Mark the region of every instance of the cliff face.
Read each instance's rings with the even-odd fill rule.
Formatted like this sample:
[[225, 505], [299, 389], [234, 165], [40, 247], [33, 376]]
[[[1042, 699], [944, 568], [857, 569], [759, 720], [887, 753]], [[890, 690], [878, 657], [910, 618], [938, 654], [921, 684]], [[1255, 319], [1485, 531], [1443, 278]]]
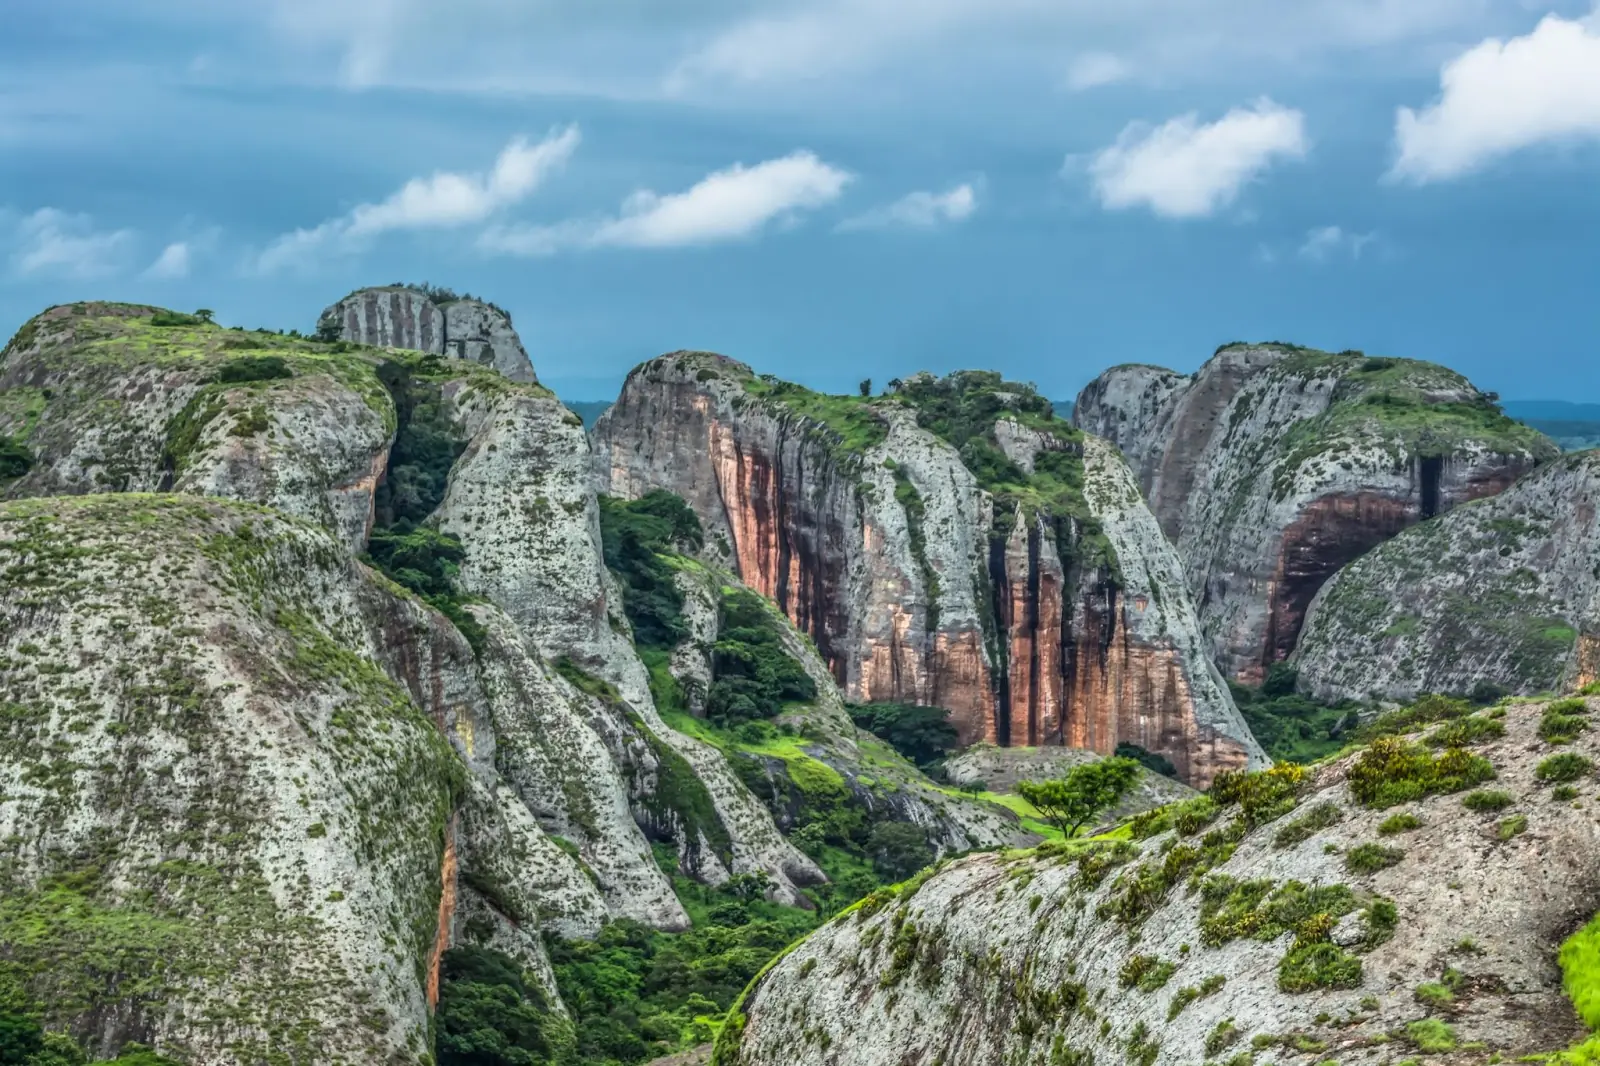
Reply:
[[[1321, 767], [1303, 781], [1280, 775], [1243, 808], [1194, 800], [1173, 830], [1156, 821], [1142, 839], [962, 857], [869, 900], [818, 930], [754, 983], [718, 1042], [716, 1062], [741, 1066], [787, 1066], [1129, 1062], [1176, 1066], [1261, 1054], [1279, 1062], [1373, 1064], [1451, 1050], [1501, 1058], [1559, 1051], [1586, 1034], [1563, 990], [1556, 949], [1600, 908], [1600, 877], [1586, 857], [1600, 835], [1588, 806], [1552, 800], [1535, 767], [1553, 749], [1539, 738], [1540, 706], [1504, 708], [1504, 733], [1474, 749], [1490, 763], [1511, 807], [1489, 813], [1468, 812], [1458, 795], [1435, 795], [1406, 804], [1411, 830], [1381, 839], [1378, 828], [1396, 809], [1374, 810], [1353, 791], [1355, 756]], [[1600, 746], [1591, 730], [1570, 748], [1592, 760]], [[1594, 788], [1592, 767], [1575, 784], [1586, 800]]]
[[1074, 410], [1076, 424], [1115, 443], [1129, 458], [1162, 529], [1178, 547], [1213, 657], [1225, 674], [1253, 684], [1294, 650], [1311, 598], [1338, 569], [1408, 526], [1466, 501], [1501, 491], [1527, 470], [1557, 454], [1549, 440], [1500, 414], [1493, 402], [1458, 375], [1432, 364], [1272, 345], [1226, 347], [1189, 379], [1145, 367], [1114, 367], [1085, 389]]
[[[852, 700], [912, 702], [949, 708], [965, 742], [1081, 745], [1108, 752], [1127, 740], [1169, 756], [1192, 781], [1206, 782], [1217, 770], [1260, 760], [1260, 753], [1200, 650], [1177, 565], [1116, 456], [1038, 412], [1007, 413], [1018, 396], [984, 377], [944, 383], [914, 378], [896, 398], [857, 402], [756, 378], [742, 364], [702, 353], [676, 353], [638, 367], [595, 430], [596, 472], [605, 492], [630, 497], [661, 487], [681, 495], [700, 514], [717, 552], [746, 584], [772, 599], [815, 643], [834, 680]], [[982, 469], [999, 468], [1023, 487], [990, 491], [950, 440], [922, 426], [919, 413], [971, 401], [984, 410], [956, 421], [982, 430], [966, 447]]]
[[364, 345], [410, 349], [473, 362], [495, 370], [512, 381], [529, 384], [536, 381], [533, 365], [506, 311], [484, 301], [399, 286], [359, 289], [324, 310], [318, 321], [318, 335]]
[[[458, 858], [446, 841], [461, 806], [489, 825], [516, 813], [492, 793], [494, 739], [466, 644], [445, 621], [352, 560], [335, 538], [305, 523], [254, 506], [182, 496], [117, 495], [16, 501], [0, 508], [0, 685], [7, 711], [0, 761], [4, 969], [60, 1024], [105, 1054], [131, 1039], [157, 1044], [193, 1063], [391, 1061], [416, 1049], [428, 1035], [426, 992]], [[572, 903], [564, 928], [596, 929], [601, 911], [584, 905], [586, 878], [534, 828], [523, 827], [527, 849], [544, 854], [540, 879]], [[502, 878], [512, 900], [529, 891], [530, 872], [514, 869]], [[541, 959], [539, 912], [525, 914], [528, 953]], [[477, 875], [477, 855], [458, 859]]]
[[1528, 475], [1506, 491], [1414, 527], [1357, 560], [1327, 584], [1312, 605], [1296, 659], [1302, 686], [1320, 698], [1406, 698], [1427, 691], [1466, 693], [1483, 683], [1523, 694], [1556, 689], [1564, 680], [1584, 684], [1600, 678], [1595, 649], [1600, 647], [1600, 580], [1594, 564], [1600, 547], [1600, 452], [1568, 454]]

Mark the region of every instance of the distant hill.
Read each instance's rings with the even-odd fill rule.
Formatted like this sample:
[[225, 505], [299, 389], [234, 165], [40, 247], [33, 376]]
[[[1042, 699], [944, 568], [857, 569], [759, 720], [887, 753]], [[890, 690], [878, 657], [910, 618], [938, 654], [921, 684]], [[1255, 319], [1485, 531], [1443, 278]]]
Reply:
[[1563, 450], [1568, 452], [1600, 447], [1600, 404], [1549, 400], [1524, 400], [1502, 402], [1502, 407], [1506, 414], [1538, 430], [1553, 439]]
[[612, 401], [608, 400], [588, 401], [575, 401], [563, 400], [564, 405], [582, 418], [585, 428], [591, 428], [602, 413], [612, 405]]

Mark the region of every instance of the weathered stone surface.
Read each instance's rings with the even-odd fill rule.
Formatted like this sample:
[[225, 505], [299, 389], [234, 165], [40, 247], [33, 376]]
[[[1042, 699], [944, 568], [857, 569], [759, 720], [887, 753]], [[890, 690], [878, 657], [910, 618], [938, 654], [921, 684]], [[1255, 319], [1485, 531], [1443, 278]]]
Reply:
[[1501, 416], [1491, 400], [1460, 376], [1434, 364], [1312, 351], [1283, 345], [1229, 345], [1187, 379], [1147, 367], [1114, 367], [1084, 389], [1074, 410], [1076, 424], [1113, 442], [1128, 456], [1161, 527], [1178, 547], [1211, 653], [1224, 674], [1252, 683], [1293, 651], [1307, 608], [1319, 588], [1338, 569], [1406, 527], [1467, 500], [1494, 494], [1557, 451], [1546, 438]]
[[[1013, 744], [1067, 743], [1107, 752], [1126, 740], [1163, 752], [1202, 784], [1218, 769], [1262, 758], [1224, 688], [1206, 664], [1170, 546], [1130, 516], [1142, 508], [1136, 489], [1089, 494], [1090, 521], [1115, 528], [1123, 570], [1141, 581], [1128, 598], [1104, 573], [1066, 560], [1087, 529], [1020, 515], [1004, 539], [996, 539], [994, 504], [950, 444], [918, 426], [915, 411], [893, 399], [876, 400], [864, 416], [880, 422], [877, 438], [852, 451], [831, 428], [748, 386], [753, 375], [739, 363], [702, 353], [675, 353], [638, 367], [595, 429], [596, 471], [604, 491], [631, 497], [662, 487], [685, 498], [707, 524], [713, 556], [726, 560], [746, 584], [770, 598], [814, 641], [834, 680], [851, 699], [912, 702], [949, 708], [964, 740]], [[1012, 461], [1031, 471], [1037, 452], [1079, 446], [1003, 418], [994, 433]], [[1108, 450], [1082, 458], [1099, 472], [1121, 463]]]
[[[1583, 779], [1584, 804], [1552, 802], [1533, 770], [1550, 748], [1538, 740], [1539, 705], [1509, 707], [1506, 738], [1483, 747], [1515, 805], [1505, 813], [1469, 814], [1455, 795], [1434, 796], [1408, 806], [1422, 827], [1384, 842], [1401, 850], [1394, 864], [1375, 872], [1351, 873], [1344, 860], [1354, 847], [1377, 839], [1377, 825], [1392, 813], [1356, 805], [1344, 780], [1349, 760], [1319, 768], [1295, 812], [1250, 831], [1210, 876], [1327, 888], [1343, 884], [1353, 893], [1348, 916], [1327, 934], [1348, 947], [1361, 968], [1349, 986], [1284, 991], [1279, 968], [1296, 936], [1208, 938], [1201, 921], [1205, 893], [1187, 891], [1181, 880], [1156, 901], [1133, 935], [1106, 906], [1144, 865], [1157, 870], [1200, 837], [1173, 841], [1171, 831], [1132, 845], [1132, 859], [1094, 884], [1073, 855], [1056, 848], [1028, 855], [990, 853], [954, 860], [892, 900], [842, 915], [803, 942], [757, 982], [719, 1043], [718, 1057], [750, 1066], [896, 1066], [942, 1062], [992, 1066], [1021, 1061], [1148, 1061], [1154, 1066], [1190, 1066], [1252, 1049], [1288, 1061], [1378, 1064], [1415, 1054], [1406, 1026], [1431, 1014], [1449, 1027], [1456, 1045], [1511, 1060], [1522, 1054], [1560, 1050], [1586, 1033], [1562, 990], [1556, 955], [1561, 941], [1600, 909], [1600, 873], [1586, 857], [1600, 841], [1600, 831], [1588, 807], [1594, 781]], [[1173, 966], [1171, 975], [1146, 992], [1123, 976], [1135, 954]], [[1334, 824], [1277, 840], [1286, 823], [1325, 803], [1338, 808]], [[1444, 977], [1448, 966], [1461, 974], [1449, 1005], [1430, 1008], [1415, 990]], [[1392, 937], [1367, 943], [1374, 898], [1395, 904]], [[1515, 812], [1527, 817], [1527, 831], [1501, 839], [1497, 822]], [[1582, 733], [1575, 748], [1591, 758], [1600, 752], [1600, 733]]]
[[474, 362], [493, 369], [515, 382], [535, 383], [534, 368], [507, 313], [495, 305], [471, 298], [439, 299], [427, 292], [401, 286], [359, 289], [324, 310], [318, 321], [318, 335], [364, 345], [411, 349]]
[[152, 1043], [190, 1063], [388, 1061], [420, 1046], [429, 1031], [422, 974], [431, 966], [447, 824], [468, 775], [438, 726], [375, 662], [410, 634], [428, 634], [433, 613], [393, 594], [325, 532], [252, 506], [193, 497], [122, 495], [19, 501], [0, 506], [0, 700], [8, 709], [0, 752], [0, 941], [54, 1024], [70, 1028], [103, 1054], [131, 1039]]
[[[973, 784], [998, 793], [1013, 793], [1021, 781], [1040, 781], [1064, 778], [1075, 767], [1100, 760], [1102, 756], [1087, 750], [1061, 747], [1001, 748], [988, 745], [977, 745], [947, 760], [944, 770], [950, 782], [959, 786]], [[1143, 811], [1196, 796], [1195, 790], [1174, 779], [1145, 770], [1121, 801], [1098, 819], [1102, 823], [1117, 821]]]
[[1567, 455], [1534, 471], [1497, 496], [1460, 507], [1402, 533], [1344, 569], [1324, 587], [1311, 607], [1296, 659], [1302, 687], [1319, 698], [1404, 699], [1428, 691], [1468, 693], [1482, 683], [1525, 694], [1555, 689], [1565, 681], [1584, 684], [1600, 678], [1592, 652], [1600, 643], [1600, 524], [1600, 451]]
[[[382, 474], [394, 422], [393, 406], [374, 374], [375, 359], [329, 353], [327, 346], [268, 334], [250, 334], [209, 325], [154, 327], [155, 308], [90, 302], [53, 308], [30, 321], [0, 356], [0, 433], [17, 437], [34, 454], [34, 467], [19, 479], [0, 486], [0, 495], [12, 497], [169, 489], [255, 502], [310, 519], [336, 532], [351, 550], [363, 549], [370, 528], [373, 491]], [[237, 360], [265, 356], [283, 358], [292, 377], [233, 384], [213, 383], [219, 372]]]

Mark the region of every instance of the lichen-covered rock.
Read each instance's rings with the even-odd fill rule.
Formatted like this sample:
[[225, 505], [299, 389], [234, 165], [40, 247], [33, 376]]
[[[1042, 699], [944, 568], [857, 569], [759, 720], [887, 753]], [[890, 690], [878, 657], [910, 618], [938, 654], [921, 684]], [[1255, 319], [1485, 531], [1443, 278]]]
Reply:
[[1302, 687], [1320, 699], [1406, 699], [1424, 692], [1468, 693], [1483, 685], [1525, 694], [1556, 689], [1564, 680], [1582, 685], [1600, 678], [1600, 558], [1600, 451], [1566, 455], [1529, 474], [1498, 496], [1455, 508], [1447, 514], [1407, 530], [1339, 572], [1313, 601], [1295, 660]]
[[19, 441], [33, 456], [32, 468], [9, 484], [0, 482], [0, 496], [13, 497], [168, 489], [261, 503], [334, 529], [351, 550], [363, 549], [371, 525], [373, 492], [381, 478], [395, 419], [393, 405], [375, 374], [378, 355], [335, 352], [328, 345], [270, 334], [227, 330], [149, 307], [89, 302], [52, 308], [27, 323], [0, 356], [0, 433]]
[[[823, 396], [752, 374], [744, 365], [705, 353], [674, 353], [638, 367], [595, 429], [596, 472], [605, 492], [632, 497], [663, 487], [685, 498], [707, 525], [711, 558], [726, 562], [746, 584], [772, 600], [814, 641], [834, 680], [852, 700], [910, 702], [949, 708], [964, 740], [1016, 744], [1067, 743], [1109, 752], [1124, 740], [1167, 754], [1190, 780], [1203, 783], [1219, 770], [1262, 758], [1227, 693], [1201, 656], [1192, 616], [1170, 547], [1131, 516], [1143, 506], [1122, 492], [1083, 493], [1086, 470], [1120, 463], [1110, 452], [1087, 455], [1082, 435], [1030, 406], [1007, 413], [1016, 396], [989, 374], [909, 379], [897, 395], [873, 400]], [[968, 391], [981, 397], [994, 444], [974, 443], [986, 463], [1014, 464], [1027, 486], [991, 492], [950, 441], [923, 426], [914, 394], [936, 405]], [[1124, 588], [1117, 568], [1142, 584]]]
[[[719, 1040], [716, 1062], [741, 1066], [907, 1066], [1109, 1062], [1185, 1066], [1251, 1052], [1279, 1061], [1378, 1064], [1426, 1052], [1470, 1049], [1503, 1059], [1562, 1049], [1586, 1032], [1563, 993], [1556, 955], [1562, 940], [1600, 909], [1600, 873], [1586, 857], [1600, 840], [1591, 810], [1592, 770], [1580, 779], [1581, 804], [1552, 800], [1535, 767], [1552, 750], [1537, 737], [1541, 707], [1524, 705], [1505, 712], [1506, 735], [1477, 749], [1492, 762], [1510, 807], [1473, 814], [1457, 795], [1433, 795], [1405, 806], [1417, 827], [1384, 839], [1377, 828], [1394, 813], [1356, 803], [1347, 775], [1355, 756], [1320, 768], [1299, 786], [1298, 806], [1287, 813], [1256, 805], [1256, 825], [1236, 807], [1190, 807], [1192, 823], [1139, 840], [981, 854], [957, 859], [844, 913], [792, 950], [748, 991]], [[1591, 759], [1600, 751], [1600, 733], [1581, 733], [1574, 750]]]
[[1116, 444], [1128, 458], [1164, 532], [1178, 547], [1212, 655], [1224, 674], [1252, 684], [1293, 651], [1312, 596], [1337, 569], [1415, 522], [1444, 512], [1461, 502], [1499, 492], [1557, 451], [1542, 435], [1503, 416], [1490, 398], [1452, 371], [1427, 363], [1273, 345], [1227, 345], [1188, 379], [1143, 366], [1112, 368], [1088, 386], [1079, 397], [1073, 418], [1079, 426]]
[[126, 495], [23, 500], [0, 505], [0, 874], [0, 973], [20, 978], [51, 1024], [69, 1027], [101, 1053], [138, 1039], [199, 1065], [265, 1060], [301, 1063], [414, 1061], [427, 1045], [426, 977], [435, 951], [448, 825], [468, 775], [442, 730], [376, 662], [406, 632], [430, 627], [431, 612], [394, 594], [321, 529], [251, 506], [193, 497]]
[[532, 364], [507, 312], [493, 304], [443, 291], [399, 286], [359, 289], [324, 310], [318, 321], [318, 336], [364, 345], [410, 349], [470, 361], [493, 369], [515, 382], [530, 383], [537, 381]]

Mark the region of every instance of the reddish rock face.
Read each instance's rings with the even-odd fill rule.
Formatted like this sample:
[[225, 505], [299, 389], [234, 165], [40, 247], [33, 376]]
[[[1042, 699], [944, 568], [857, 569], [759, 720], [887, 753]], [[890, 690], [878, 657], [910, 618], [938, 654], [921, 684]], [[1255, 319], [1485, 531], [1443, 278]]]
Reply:
[[[1124, 740], [1161, 752], [1198, 784], [1252, 757], [1244, 743], [1207, 735], [1197, 722], [1181, 655], [1168, 637], [1133, 633], [1123, 619], [1124, 611], [1144, 608], [1123, 601], [1105, 574], [1066, 564], [1074, 531], [1044, 520], [1016, 520], [1008, 535], [996, 535], [989, 495], [978, 492], [953, 450], [918, 429], [902, 430], [932, 441], [942, 461], [969, 486], [978, 519], [963, 525], [930, 517], [924, 525], [942, 560], [959, 559], [965, 574], [940, 573], [939, 609], [930, 612], [921, 569], [910, 557], [906, 520], [884, 465], [904, 466], [900, 436], [863, 455], [844, 453], [819, 425], [744, 392], [739, 364], [698, 353], [664, 357], [638, 369], [594, 432], [602, 491], [635, 497], [660, 487], [681, 495], [701, 515], [712, 550], [722, 550], [745, 584], [769, 598], [813, 641], [849, 700], [919, 703], [948, 708], [962, 743], [987, 742], [1005, 746], [1073, 744], [1110, 754]], [[928, 515], [967, 513], [928, 496]]]

